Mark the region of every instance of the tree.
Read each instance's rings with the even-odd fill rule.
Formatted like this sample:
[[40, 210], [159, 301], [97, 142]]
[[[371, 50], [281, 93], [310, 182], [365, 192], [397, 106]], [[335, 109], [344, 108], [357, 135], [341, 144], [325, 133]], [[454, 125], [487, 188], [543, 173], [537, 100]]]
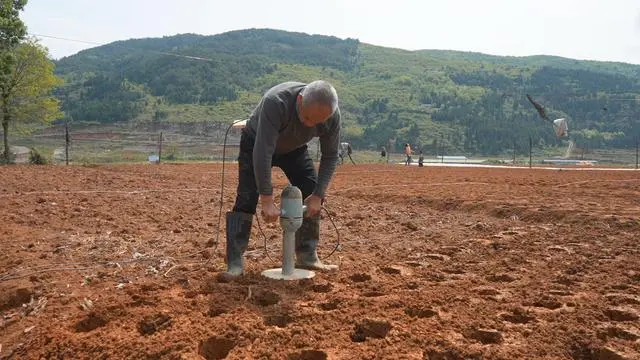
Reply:
[[36, 42], [29, 40], [18, 45], [14, 50], [15, 64], [4, 85], [0, 87], [0, 114], [2, 118], [2, 126], [4, 134], [4, 160], [8, 162], [9, 158], [8, 132], [10, 123], [16, 125], [20, 124], [29, 125], [40, 123], [49, 123], [61, 117], [62, 113], [57, 99], [52, 96], [52, 90], [63, 81], [54, 75], [54, 64], [49, 60], [47, 50]]
[[0, 87], [4, 87], [7, 83], [9, 77], [15, 64], [15, 59], [13, 55], [13, 50], [26, 35], [26, 27], [19, 17], [19, 11], [22, 11], [28, 0], [0, 0]]
[[19, 11], [23, 10], [24, 6], [27, 4], [27, 0], [0, 0], [0, 48], [3, 50], [16, 46], [26, 35], [26, 27], [19, 17]]
[[[22, 11], [28, 0], [0, 0], [0, 89], [6, 88], [11, 74], [15, 65], [15, 58], [13, 52], [14, 47], [26, 36], [26, 27], [19, 17], [19, 11]], [[9, 154], [7, 150], [5, 153], [0, 153], [8, 163], [9, 158]]]
[[420, 135], [420, 131], [418, 125], [414, 122], [413, 121], [409, 127], [406, 137], [407, 135], [407, 141], [412, 144], [417, 150], [417, 144], [415, 144], [419, 142]]

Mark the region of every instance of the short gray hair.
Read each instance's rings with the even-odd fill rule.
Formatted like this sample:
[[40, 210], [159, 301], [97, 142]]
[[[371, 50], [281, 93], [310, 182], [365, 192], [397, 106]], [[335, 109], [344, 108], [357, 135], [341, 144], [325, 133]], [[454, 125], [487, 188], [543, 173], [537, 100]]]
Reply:
[[337, 92], [333, 86], [329, 82], [322, 80], [317, 80], [306, 85], [301, 94], [303, 98], [302, 104], [305, 105], [316, 103], [327, 106], [329, 106], [334, 113], [338, 107], [338, 97]]

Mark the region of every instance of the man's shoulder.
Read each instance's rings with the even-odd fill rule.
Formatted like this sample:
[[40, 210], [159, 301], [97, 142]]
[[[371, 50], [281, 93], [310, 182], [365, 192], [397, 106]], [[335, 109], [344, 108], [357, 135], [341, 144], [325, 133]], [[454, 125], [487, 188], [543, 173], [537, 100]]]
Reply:
[[290, 81], [278, 84], [272, 87], [265, 92], [264, 97], [271, 100], [286, 102], [288, 101], [295, 100], [300, 91], [306, 86], [306, 83]]

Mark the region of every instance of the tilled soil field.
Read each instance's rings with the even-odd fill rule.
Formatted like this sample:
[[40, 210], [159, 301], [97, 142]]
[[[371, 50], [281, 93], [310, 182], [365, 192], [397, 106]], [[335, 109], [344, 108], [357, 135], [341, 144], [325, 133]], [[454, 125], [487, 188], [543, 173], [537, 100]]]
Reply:
[[[340, 240], [339, 249], [324, 261], [340, 265], [339, 271], [296, 282], [279, 282], [261, 277], [261, 271], [279, 266], [282, 237], [279, 224], [254, 223], [247, 259], [248, 274], [236, 281], [225, 282], [217, 276], [224, 270], [224, 219], [218, 232], [221, 166], [216, 164], [178, 165], [165, 164], [101, 166], [10, 166], [0, 168], [0, 358], [15, 359], [611, 359], [640, 359], [640, 173], [631, 171], [567, 171], [346, 165], [339, 167], [325, 204], [341, 236], [324, 213], [319, 254], [325, 258]], [[223, 213], [232, 207], [237, 177], [236, 165], [227, 165]], [[287, 179], [275, 169], [276, 192], [283, 188]]]

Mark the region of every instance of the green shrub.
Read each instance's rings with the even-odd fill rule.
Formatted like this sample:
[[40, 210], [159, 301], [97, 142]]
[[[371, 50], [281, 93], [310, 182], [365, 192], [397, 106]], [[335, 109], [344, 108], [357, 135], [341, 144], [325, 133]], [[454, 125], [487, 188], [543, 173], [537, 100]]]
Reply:
[[3, 151], [1, 152], [0, 153], [0, 165], [4, 165], [16, 163], [15, 162], [16, 157], [15, 154], [10, 152], [8, 162], [6, 158], [5, 159], [4, 151]]
[[38, 165], [42, 165], [47, 164], [47, 159], [38, 152], [35, 148], [31, 148], [30, 150], [29, 157], [29, 163], [31, 164]]

